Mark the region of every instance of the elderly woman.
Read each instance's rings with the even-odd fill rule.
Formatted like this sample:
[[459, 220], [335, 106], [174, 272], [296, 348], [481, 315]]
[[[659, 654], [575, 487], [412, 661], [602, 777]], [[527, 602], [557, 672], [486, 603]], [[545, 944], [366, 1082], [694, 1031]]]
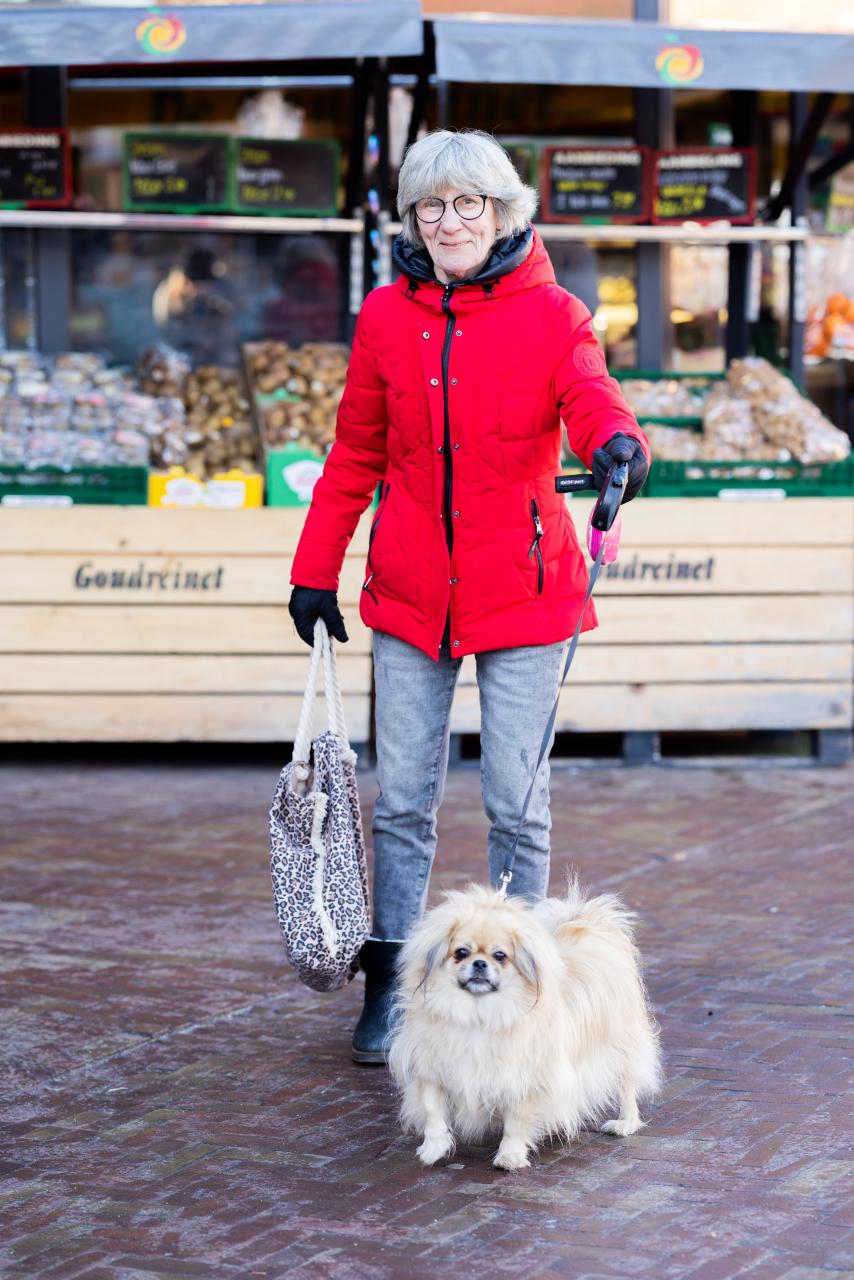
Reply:
[[[359, 957], [366, 976], [365, 1007], [352, 1040], [355, 1061], [381, 1063], [397, 952], [424, 908], [448, 760], [451, 704], [463, 656], [474, 653], [481, 706], [481, 774], [491, 882], [496, 885], [517, 824], [556, 689], [562, 652], [583, 607], [587, 573], [571, 517], [555, 486], [564, 423], [572, 450], [602, 481], [615, 460], [629, 462], [628, 499], [637, 493], [648, 472], [648, 446], [607, 367], [584, 304], [558, 286], [542, 241], [530, 224], [537, 195], [522, 184], [506, 152], [486, 133], [439, 130], [412, 145], [400, 170], [398, 206], [404, 229], [393, 245], [399, 280], [368, 295], [358, 319], [336, 439], [316, 487], [293, 564], [290, 609], [300, 636], [310, 645], [318, 616], [340, 642], [347, 639], [336, 595], [343, 558], [360, 516], [381, 484], [379, 503], [372, 525], [361, 597], [361, 618], [373, 631], [378, 796], [373, 814], [374, 866], [372, 935]], [[543, 761], [519, 842], [510, 892], [537, 899], [547, 891], [549, 864], [549, 767]], [[582, 623], [586, 630], [597, 625], [591, 604]]]

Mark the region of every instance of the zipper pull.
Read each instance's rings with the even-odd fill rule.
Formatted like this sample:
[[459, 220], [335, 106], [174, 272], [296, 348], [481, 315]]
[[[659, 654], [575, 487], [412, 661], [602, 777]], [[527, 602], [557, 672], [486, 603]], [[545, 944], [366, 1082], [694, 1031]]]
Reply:
[[531, 558], [537, 549], [539, 541], [544, 535], [543, 528], [540, 519], [536, 501], [531, 499], [531, 509], [535, 532], [535, 536], [528, 553], [528, 558]]

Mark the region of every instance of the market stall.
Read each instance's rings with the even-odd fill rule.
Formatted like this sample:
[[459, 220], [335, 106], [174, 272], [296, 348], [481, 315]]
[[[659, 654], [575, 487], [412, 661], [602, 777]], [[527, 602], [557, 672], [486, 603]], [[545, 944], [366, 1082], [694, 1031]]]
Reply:
[[[558, 86], [565, 102], [568, 85], [618, 85], [635, 89], [633, 124], [626, 128], [615, 109], [604, 127], [558, 138], [512, 135], [515, 146], [530, 144], [540, 197], [540, 232], [560, 274], [561, 245], [586, 250], [595, 325], [614, 368], [643, 388], [648, 403], [633, 403], [653, 441], [654, 464], [644, 498], [626, 515], [623, 558], [628, 564], [602, 583], [601, 629], [578, 664], [582, 688], [564, 695], [563, 725], [643, 733], [649, 759], [659, 730], [813, 728], [850, 752], [852, 604], [852, 496], [850, 399], [822, 400], [835, 425], [823, 418], [815, 455], [801, 435], [819, 412], [791, 383], [762, 366], [753, 390], [715, 390], [706, 406], [684, 402], [692, 373], [739, 381], [740, 359], [753, 349], [786, 368], [796, 383], [815, 389], [817, 360], [842, 357], [849, 338], [848, 299], [836, 285], [807, 312], [809, 248], [816, 225], [808, 197], [854, 157], [843, 94], [851, 92], [850, 34], [715, 30], [714, 6], [704, 6], [693, 31], [657, 23], [657, 6], [637, 4], [635, 23], [484, 12], [436, 14], [437, 72], [452, 85], [454, 106], [505, 93], [522, 102], [516, 86]], [[477, 729], [471, 675], [468, 701], [457, 709], [455, 726], [461, 734]], [[674, 105], [689, 98], [712, 104], [690, 126]], [[826, 249], [830, 281], [846, 251], [838, 237]], [[768, 121], [768, 92], [779, 84], [792, 91]], [[830, 212], [845, 220], [847, 187], [838, 179]], [[841, 124], [822, 134], [837, 107]]]
[[[127, 5], [0, 6], [0, 168], [0, 611], [2, 740], [259, 740], [292, 738], [304, 676], [303, 648], [286, 613], [288, 570], [312, 486], [332, 437], [353, 322], [365, 293], [366, 135], [375, 116], [381, 58], [418, 56], [422, 48], [422, 18], [416, 0], [338, 0], [333, 4], [180, 5], [166, 15]], [[359, 569], [353, 559], [348, 617], [351, 641], [340, 667], [351, 735], [358, 742], [369, 738], [371, 679], [368, 638], [354, 611]]]
[[[334, 429], [354, 319], [368, 287], [390, 281], [394, 168], [408, 137], [446, 118], [453, 87], [463, 125], [496, 122], [521, 174], [540, 190], [539, 227], [562, 283], [587, 301], [610, 362], [652, 440], [657, 462], [645, 493], [626, 515], [623, 556], [601, 582], [601, 629], [588, 639], [562, 703], [558, 729], [580, 733], [795, 729], [815, 731], [824, 755], [851, 749], [852, 475], [848, 441], [797, 389], [804, 361], [843, 366], [850, 300], [840, 289], [808, 296], [803, 275], [815, 238], [804, 212], [805, 168], [833, 96], [849, 89], [845, 39], [740, 38], [734, 58], [720, 32], [681, 38], [655, 22], [594, 24], [550, 18], [436, 16], [435, 71], [413, 0], [388, 0], [379, 8], [348, 0], [338, 5], [181, 6], [167, 19], [98, 8], [106, 34], [97, 54], [75, 69], [92, 15], [85, 6], [15, 7], [0, 37], [0, 59], [41, 64], [49, 22], [70, 68], [31, 65], [18, 103], [0, 87], [0, 240], [5, 288], [0, 300], [0, 734], [6, 740], [289, 740], [294, 728], [306, 657], [286, 614], [289, 562]], [[357, 617], [369, 512], [346, 560], [341, 593], [351, 641], [341, 655], [352, 739], [370, 740], [370, 639]], [[757, 145], [758, 94], [798, 64], [786, 145], [771, 167]], [[672, 94], [686, 84], [730, 90], [727, 121], [706, 135], [674, 128]], [[792, 376], [740, 361], [759, 341], [765, 295], [786, 321], [767, 353]], [[451, 728], [458, 735], [477, 731], [477, 695], [466, 663]], [[535, 125], [517, 96], [510, 111], [495, 94], [535, 83], [543, 91]], [[491, 122], [465, 118], [464, 86], [489, 87]], [[212, 67], [212, 45], [239, 16], [241, 33], [228, 52], [243, 63]], [[594, 121], [573, 131], [550, 92]], [[617, 36], [622, 67], [591, 53]], [[834, 217], [844, 218], [846, 185], [838, 182]], [[807, 112], [806, 88], [824, 91]]]

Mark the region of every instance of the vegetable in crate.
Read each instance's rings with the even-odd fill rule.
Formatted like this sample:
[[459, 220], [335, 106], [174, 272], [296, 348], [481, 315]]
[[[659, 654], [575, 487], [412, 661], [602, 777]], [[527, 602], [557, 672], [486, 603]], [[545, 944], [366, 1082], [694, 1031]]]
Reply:
[[793, 383], [765, 360], [756, 357], [733, 361], [728, 372], [727, 381], [733, 395], [749, 404], [754, 426], [766, 442], [802, 463], [830, 462], [848, 457], [852, 449], [848, 437], [825, 418], [814, 404], [801, 395]]
[[793, 461], [804, 464], [833, 462], [847, 458], [852, 450], [848, 437], [825, 418], [814, 404], [801, 395], [794, 383], [759, 357], [732, 361], [726, 381], [715, 386], [705, 404], [702, 433], [672, 429], [656, 424], [648, 430], [656, 457], [662, 460], [687, 461], [735, 461], [748, 460], [783, 463]]
[[160, 344], [145, 351], [137, 366], [137, 381], [140, 392], [156, 396], [180, 397], [191, 366], [187, 357], [164, 344]]
[[262, 423], [265, 441], [271, 448], [294, 444], [324, 455], [334, 441], [336, 418], [346, 379], [349, 351], [344, 344], [313, 342], [294, 349], [281, 342], [269, 341], [246, 348], [246, 362]]
[[146, 352], [139, 364], [140, 387], [157, 396], [159, 423], [154, 432], [153, 463], [162, 470], [179, 464], [199, 480], [209, 480], [216, 473], [236, 468], [252, 474], [258, 470], [257, 440], [251, 417], [250, 406], [239, 370], [215, 365], [202, 365], [191, 371], [186, 357], [161, 345]]
[[668, 377], [659, 379], [627, 378], [622, 380], [620, 384], [623, 395], [636, 415], [658, 417], [699, 417], [711, 389], [708, 379], [702, 377], [679, 379]]

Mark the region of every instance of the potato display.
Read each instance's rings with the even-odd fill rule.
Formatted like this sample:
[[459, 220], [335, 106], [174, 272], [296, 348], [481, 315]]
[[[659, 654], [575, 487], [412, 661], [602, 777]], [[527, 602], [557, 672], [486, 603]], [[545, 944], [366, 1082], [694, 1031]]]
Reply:
[[699, 376], [695, 378], [664, 378], [660, 379], [626, 378], [620, 382], [622, 393], [635, 414], [639, 416], [666, 417], [698, 416], [702, 414], [705, 403], [710, 391], [710, 385], [707, 379]]
[[701, 433], [654, 424], [645, 425], [655, 455], [668, 460], [729, 460], [749, 459], [784, 462], [794, 460], [803, 463], [831, 462], [846, 458], [852, 450], [848, 437], [825, 418], [814, 404], [802, 396], [794, 384], [765, 360], [751, 357], [731, 362], [726, 381], [716, 385], [706, 400]]
[[272, 448], [293, 444], [325, 455], [334, 440], [337, 411], [344, 389], [350, 350], [344, 344], [312, 342], [295, 349], [277, 341], [248, 344], [244, 347], [244, 361], [265, 443]]
[[200, 366], [189, 375], [185, 384], [183, 397], [187, 415], [186, 441], [189, 452], [186, 469], [201, 479], [208, 479], [215, 473], [237, 467], [245, 471], [256, 471], [258, 464], [257, 436], [251, 419], [250, 404], [244, 392], [240, 371], [216, 366]]
[[259, 467], [258, 442], [240, 370], [206, 364], [191, 371], [185, 357], [165, 347], [156, 347], [145, 353], [137, 368], [138, 387], [143, 394], [156, 397], [161, 411], [151, 430], [153, 467], [163, 469], [179, 464], [199, 480], [208, 480], [216, 473], [235, 468], [254, 473]]
[[852, 450], [848, 437], [829, 422], [815, 405], [801, 395], [793, 383], [765, 360], [756, 358], [732, 361], [727, 377], [732, 396], [749, 404], [755, 428], [766, 442], [786, 455], [804, 463], [833, 461], [847, 457]]

